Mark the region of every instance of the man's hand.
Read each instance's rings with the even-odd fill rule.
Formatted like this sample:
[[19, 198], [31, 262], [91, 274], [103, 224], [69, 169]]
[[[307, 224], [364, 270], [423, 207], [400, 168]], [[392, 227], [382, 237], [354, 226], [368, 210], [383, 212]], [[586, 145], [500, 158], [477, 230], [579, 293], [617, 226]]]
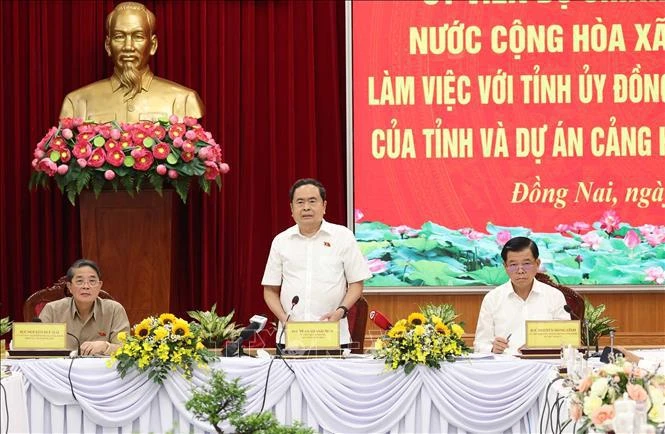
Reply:
[[339, 321], [342, 317], [344, 314], [344, 310], [338, 308], [333, 311], [327, 313], [320, 317], [321, 322], [322, 321]]
[[509, 346], [509, 342], [506, 338], [497, 336], [494, 340], [492, 344], [492, 353], [498, 354], [502, 354], [508, 347]]
[[86, 341], [81, 344], [80, 353], [82, 355], [90, 355], [105, 354], [107, 348], [109, 347], [108, 342], [104, 341]]

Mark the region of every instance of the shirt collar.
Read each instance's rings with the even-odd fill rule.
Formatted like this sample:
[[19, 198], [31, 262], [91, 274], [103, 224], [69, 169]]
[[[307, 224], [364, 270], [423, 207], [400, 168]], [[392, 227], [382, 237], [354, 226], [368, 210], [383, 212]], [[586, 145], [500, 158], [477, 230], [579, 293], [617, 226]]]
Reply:
[[297, 224], [287, 229], [287, 233], [288, 237], [292, 237], [296, 236], [304, 238], [308, 238], [312, 239], [318, 237], [320, 233], [324, 233], [330, 235], [332, 234], [331, 229], [332, 225], [323, 219], [320, 227], [318, 231], [311, 237], [306, 237], [300, 233], [299, 228]]
[[[92, 318], [97, 319], [95, 318], [101, 314], [101, 302], [99, 298], [98, 296], [94, 303], [94, 306], [92, 312]], [[71, 298], [70, 305], [70, 311], [72, 319], [75, 319], [77, 315], [80, 317], [73, 297], [69, 297]]]
[[[154, 77], [154, 73], [149, 69], [142, 75], [141, 82], [142, 91], [148, 91], [152, 81]], [[116, 73], [111, 76], [110, 80], [112, 92], [116, 92], [118, 90], [123, 87]]]

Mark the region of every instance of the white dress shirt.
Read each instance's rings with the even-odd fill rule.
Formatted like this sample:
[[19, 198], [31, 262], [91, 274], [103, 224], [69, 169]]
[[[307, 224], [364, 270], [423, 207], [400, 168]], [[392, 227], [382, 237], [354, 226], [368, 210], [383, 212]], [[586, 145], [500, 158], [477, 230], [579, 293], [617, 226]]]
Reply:
[[519, 349], [525, 342], [525, 320], [571, 320], [570, 315], [563, 309], [566, 304], [565, 298], [559, 290], [534, 279], [532, 289], [525, 301], [515, 293], [510, 280], [487, 293], [483, 300], [480, 311], [475, 335], [474, 346], [475, 352], [490, 353], [492, 349], [492, 343], [495, 337], [499, 336], [505, 338], [511, 335], [506, 354], [517, 354]]
[[[324, 220], [318, 232], [313, 237], [306, 237], [300, 234], [297, 224], [276, 236], [273, 240], [262, 281], [263, 286], [281, 286], [280, 299], [282, 306], [286, 312], [290, 312], [293, 297], [298, 295], [299, 301], [291, 315], [290, 320], [301, 321], [318, 321], [322, 315], [333, 310], [340, 305], [346, 293], [348, 284], [365, 280], [372, 276], [365, 259], [360, 251], [353, 233], [346, 227], [330, 223]], [[345, 344], [351, 342], [347, 319], [343, 318], [340, 322], [340, 343]], [[282, 323], [277, 330], [280, 337]]]

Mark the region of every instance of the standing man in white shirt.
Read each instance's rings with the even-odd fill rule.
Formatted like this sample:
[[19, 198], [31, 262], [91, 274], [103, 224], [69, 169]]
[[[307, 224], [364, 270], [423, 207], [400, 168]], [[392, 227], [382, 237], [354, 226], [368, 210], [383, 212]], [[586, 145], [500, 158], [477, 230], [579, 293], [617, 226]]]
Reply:
[[340, 345], [350, 344], [350, 334], [346, 317], [349, 310], [362, 295], [363, 281], [372, 275], [351, 230], [343, 226], [330, 223], [323, 219], [326, 208], [326, 190], [318, 180], [306, 178], [295, 182], [289, 191], [291, 213], [296, 224], [276, 236], [273, 240], [262, 281], [264, 288], [264, 301], [280, 322], [277, 336], [282, 336], [281, 330], [292, 307], [292, 301], [296, 295], [299, 300], [288, 320], [313, 321], [340, 321]]
[[501, 253], [505, 269], [509, 277], [509, 281], [488, 292], [482, 302], [475, 335], [474, 346], [475, 352], [516, 354], [525, 342], [525, 320], [570, 320], [570, 316], [564, 309], [566, 302], [562, 292], [535, 279], [540, 265], [538, 246], [530, 239], [525, 237], [514, 237], [505, 244]]

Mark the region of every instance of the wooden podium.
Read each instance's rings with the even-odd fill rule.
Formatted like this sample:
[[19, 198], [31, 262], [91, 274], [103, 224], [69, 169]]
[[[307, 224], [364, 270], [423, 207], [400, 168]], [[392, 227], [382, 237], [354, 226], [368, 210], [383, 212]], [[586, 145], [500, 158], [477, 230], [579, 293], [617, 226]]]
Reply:
[[153, 190], [142, 191], [132, 197], [125, 191], [103, 191], [96, 200], [94, 193], [87, 191], [81, 192], [80, 199], [81, 236], [83, 257], [97, 262], [101, 268], [104, 289], [123, 305], [127, 312], [131, 326], [148, 316], [170, 311], [170, 302], [172, 254], [172, 219], [173, 191], [164, 190], [162, 196]]

